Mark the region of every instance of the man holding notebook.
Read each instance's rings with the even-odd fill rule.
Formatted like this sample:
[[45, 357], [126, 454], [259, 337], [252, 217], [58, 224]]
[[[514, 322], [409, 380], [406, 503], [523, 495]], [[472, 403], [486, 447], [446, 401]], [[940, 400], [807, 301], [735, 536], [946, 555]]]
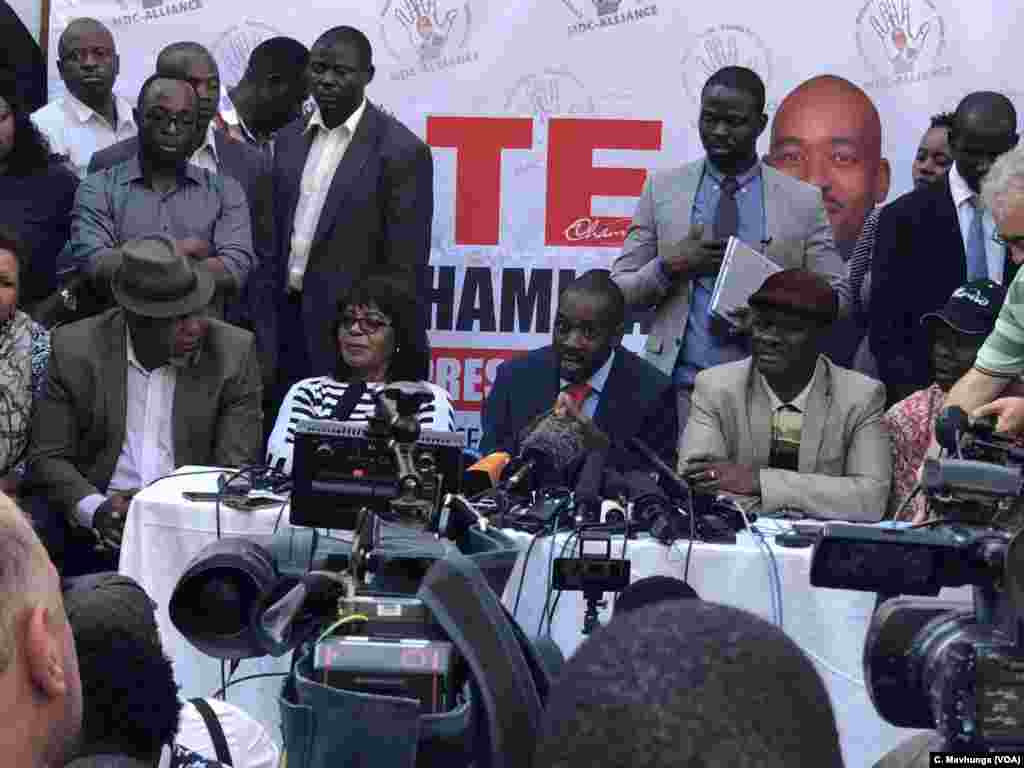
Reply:
[[685, 427], [695, 376], [705, 368], [743, 358], [751, 352], [741, 312], [723, 318], [711, 312], [711, 299], [729, 236], [734, 236], [783, 267], [802, 267], [828, 275], [839, 293], [841, 309], [849, 304], [842, 280], [843, 266], [835, 245], [820, 190], [760, 163], [755, 144], [766, 126], [764, 82], [752, 69], [729, 66], [710, 76], [702, 91], [699, 130], [706, 157], [688, 164], [648, 175], [622, 251], [612, 268], [613, 276], [633, 309], [655, 308], [655, 314], [644, 357], [672, 378], [678, 393], [679, 428]]

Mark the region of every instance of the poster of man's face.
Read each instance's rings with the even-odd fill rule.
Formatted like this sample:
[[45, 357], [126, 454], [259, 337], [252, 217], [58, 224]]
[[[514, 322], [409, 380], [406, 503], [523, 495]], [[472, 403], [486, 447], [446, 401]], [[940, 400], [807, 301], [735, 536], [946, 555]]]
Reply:
[[888, 194], [890, 178], [889, 163], [882, 156], [881, 124], [877, 109], [869, 97], [857, 86], [839, 77], [825, 75], [812, 78], [799, 85], [783, 99], [772, 121], [769, 156], [765, 159], [776, 169], [821, 188], [824, 202], [839, 250], [848, 256], [859, 234], [865, 219], [876, 204], [881, 204]]

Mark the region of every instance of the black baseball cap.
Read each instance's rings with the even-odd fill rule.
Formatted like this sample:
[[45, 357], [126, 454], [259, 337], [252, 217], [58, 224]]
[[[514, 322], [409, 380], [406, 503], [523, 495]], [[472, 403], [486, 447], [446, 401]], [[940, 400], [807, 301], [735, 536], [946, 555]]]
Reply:
[[996, 320], [1006, 296], [1006, 288], [988, 279], [970, 281], [955, 290], [946, 304], [940, 311], [926, 314], [921, 318], [921, 323], [926, 326], [935, 320], [940, 320], [957, 332], [970, 335], [988, 335], [994, 328]]

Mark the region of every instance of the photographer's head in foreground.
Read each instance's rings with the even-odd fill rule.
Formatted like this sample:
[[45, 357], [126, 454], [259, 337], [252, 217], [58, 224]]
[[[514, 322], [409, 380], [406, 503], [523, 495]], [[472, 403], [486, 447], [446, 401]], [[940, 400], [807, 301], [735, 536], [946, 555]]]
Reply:
[[692, 600], [676, 600], [657, 603], [622, 615], [593, 635], [566, 664], [547, 704], [545, 720], [534, 763], [535, 768], [666, 768], [680, 766], [729, 766], [733, 768], [835, 768], [843, 765], [836, 725], [826, 689], [810, 660], [778, 627], [736, 608]]

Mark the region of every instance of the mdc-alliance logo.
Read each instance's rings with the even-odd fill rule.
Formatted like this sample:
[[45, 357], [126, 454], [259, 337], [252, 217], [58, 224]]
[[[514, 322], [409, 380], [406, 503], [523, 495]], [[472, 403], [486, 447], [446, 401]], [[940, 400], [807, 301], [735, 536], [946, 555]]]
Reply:
[[944, 19], [932, 0], [867, 0], [857, 17], [857, 46], [865, 63], [876, 79], [864, 84], [868, 88], [884, 88], [946, 76], [952, 74], [952, 67], [941, 65], [946, 46]]
[[657, 15], [658, 10], [657, 5], [646, 0], [635, 0], [632, 6], [623, 8], [623, 0], [562, 0], [579, 20], [568, 28], [568, 34], [572, 36], [596, 30], [634, 22]]
[[[682, 72], [684, 88], [694, 104], [699, 106], [704, 85], [712, 74], [727, 66], [742, 66], [754, 71], [762, 78], [769, 93], [773, 72], [772, 53], [759, 36], [747, 27], [733, 24], [723, 24], [707, 29], [694, 40], [682, 62]], [[765, 107], [770, 113], [775, 105], [770, 103]]]
[[423, 73], [433, 73], [478, 60], [478, 52], [469, 49], [469, 45], [473, 24], [470, 2], [459, 3], [442, 0], [386, 0], [380, 16], [380, 31], [386, 47], [395, 58], [405, 66], [400, 71], [390, 74], [393, 80], [406, 80]]
[[111, 17], [113, 26], [129, 26], [144, 22], [156, 21], [162, 18], [170, 17], [202, 10], [204, 6], [203, 0], [175, 0], [171, 2], [165, 2], [165, 0], [117, 0], [120, 6], [125, 13]]

